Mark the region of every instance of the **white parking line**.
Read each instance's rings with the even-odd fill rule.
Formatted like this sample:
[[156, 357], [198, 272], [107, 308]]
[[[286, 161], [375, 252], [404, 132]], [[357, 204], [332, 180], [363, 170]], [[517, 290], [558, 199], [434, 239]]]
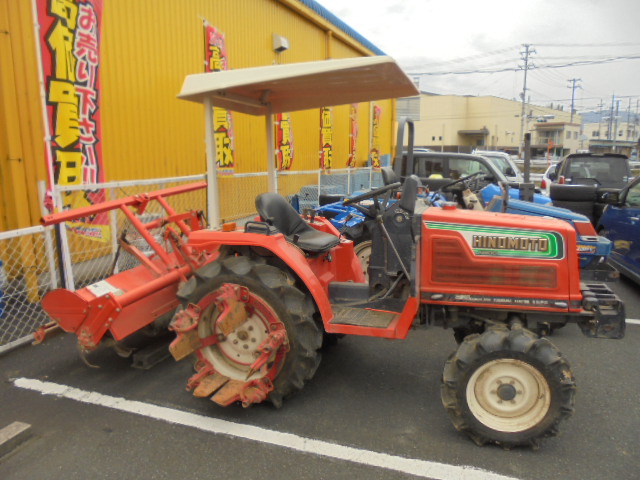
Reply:
[[406, 473], [420, 477], [441, 480], [516, 480], [516, 479], [470, 466], [458, 466], [423, 460], [407, 458], [355, 448], [248, 425], [240, 424], [123, 398], [110, 396], [50, 382], [44, 382], [36, 379], [18, 378], [13, 383], [17, 387], [55, 396], [135, 414], [154, 419], [219, 434], [270, 444], [313, 455], [318, 455], [374, 467]]
[[640, 320], [636, 319], [626, 319], [626, 323], [631, 324], [640, 325]]

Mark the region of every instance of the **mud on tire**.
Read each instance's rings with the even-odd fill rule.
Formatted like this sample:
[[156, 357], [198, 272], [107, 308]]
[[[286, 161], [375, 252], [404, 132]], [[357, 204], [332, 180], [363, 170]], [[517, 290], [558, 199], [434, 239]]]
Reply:
[[[313, 318], [315, 307], [311, 299], [294, 286], [294, 280], [290, 274], [276, 267], [260, 263], [243, 256], [234, 256], [217, 260], [201, 268], [178, 290], [178, 297], [182, 300], [183, 308], [190, 304], [196, 305], [204, 298], [225, 284], [238, 285], [248, 288], [251, 295], [268, 305], [285, 327], [289, 349], [284, 359], [277, 367], [277, 372], [273, 382], [273, 389], [266, 398], [277, 407], [281, 406], [283, 398], [303, 388], [305, 382], [312, 378], [320, 364], [320, 355], [318, 351], [322, 343], [322, 332]], [[222, 344], [201, 348], [196, 354], [200, 360], [208, 360], [217, 371], [215, 363], [220, 363], [222, 356], [214, 350], [204, 350], [220, 348]], [[240, 364], [235, 380], [243, 380], [246, 373]]]
[[441, 387], [441, 399], [455, 428], [465, 433], [478, 444], [495, 443], [507, 448], [519, 445], [538, 447], [540, 439], [557, 434], [559, 423], [573, 413], [575, 382], [567, 360], [550, 341], [544, 338], [539, 338], [532, 332], [522, 328], [511, 330], [505, 326], [496, 326], [488, 329], [482, 334], [473, 334], [466, 337], [456, 352], [449, 357], [444, 368]]

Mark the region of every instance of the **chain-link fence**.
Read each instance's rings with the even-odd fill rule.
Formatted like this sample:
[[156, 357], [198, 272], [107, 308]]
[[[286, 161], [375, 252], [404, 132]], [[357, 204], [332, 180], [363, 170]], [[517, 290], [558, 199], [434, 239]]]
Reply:
[[382, 178], [379, 170], [368, 168], [360, 168], [356, 169], [345, 169], [326, 171], [286, 172], [279, 172], [278, 181], [278, 191], [290, 199], [295, 195], [301, 212], [307, 208], [313, 208], [319, 205], [321, 195], [352, 195], [365, 190], [382, 186]]
[[[63, 261], [63, 281], [65, 288], [72, 290], [79, 289], [110, 276], [115, 273], [133, 268], [139, 265], [139, 261], [119, 247], [120, 238], [133, 245], [146, 254], [152, 254], [151, 247], [133, 226], [122, 210], [117, 208], [91, 219], [91, 231], [85, 222], [65, 222], [66, 228], [61, 229], [60, 243]], [[92, 192], [100, 192], [103, 201], [117, 200], [158, 190], [187, 184], [205, 178], [202, 176], [105, 183]], [[178, 213], [190, 211], [206, 211], [206, 193], [205, 188], [164, 198], [169, 206]], [[78, 186], [56, 188], [58, 205], [72, 204], [77, 201], [74, 196], [86, 197], [87, 191]], [[134, 213], [142, 222], [147, 223], [167, 215], [161, 204], [156, 201], [150, 201], [141, 214]], [[148, 232], [162, 245], [164, 231], [161, 227]], [[163, 245], [164, 250], [170, 251], [169, 245]]]
[[[59, 287], [76, 290], [106, 278], [115, 273], [139, 266], [137, 259], [120, 248], [121, 238], [146, 254], [152, 254], [151, 247], [131, 224], [122, 210], [116, 208], [106, 213], [53, 227], [38, 227], [8, 232], [0, 232], [0, 342], [0, 349], [4, 349], [16, 342], [24, 342], [30, 334], [49, 321], [40, 304], [40, 300], [49, 290]], [[347, 195], [382, 185], [380, 172], [369, 168], [326, 171], [278, 172], [278, 192], [290, 199], [297, 198], [301, 210], [318, 206], [320, 194], [334, 194]], [[87, 186], [55, 187], [56, 203], [64, 208], [75, 208], [99, 201], [110, 201], [203, 180], [203, 175], [197, 176], [137, 181], [114, 182], [91, 186], [92, 190], [86, 190]], [[240, 224], [256, 216], [254, 201], [256, 195], [268, 190], [267, 173], [260, 173], [220, 176], [218, 180], [222, 221], [234, 221]], [[164, 198], [177, 213], [206, 210], [206, 188]], [[145, 223], [167, 215], [160, 203], [151, 200], [139, 217]], [[149, 231], [158, 242], [163, 243], [164, 231], [160, 228]], [[170, 252], [170, 245], [164, 244], [163, 248]]]
[[38, 227], [29, 228], [0, 233], [0, 348], [9, 348], [48, 322], [48, 318], [40, 306], [40, 301], [45, 293], [58, 285], [56, 248], [53, 228]]

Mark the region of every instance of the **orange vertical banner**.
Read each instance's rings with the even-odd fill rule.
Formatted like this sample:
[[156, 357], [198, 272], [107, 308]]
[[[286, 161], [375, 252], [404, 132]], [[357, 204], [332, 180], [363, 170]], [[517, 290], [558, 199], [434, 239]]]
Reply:
[[356, 160], [358, 133], [358, 104], [350, 104], [350, 123], [349, 146], [349, 154], [347, 163], [347, 167], [356, 167], [357, 164]]
[[333, 120], [332, 109], [329, 107], [324, 107], [320, 109], [320, 168], [324, 170], [328, 170], [332, 168], [333, 154], [332, 147], [333, 149]]
[[382, 108], [377, 105], [374, 105], [372, 115], [372, 131], [371, 136], [370, 159], [370, 163], [373, 168], [380, 168], [380, 124], [382, 112]]
[[[40, 50], [44, 82], [44, 94], [46, 101], [46, 119], [45, 130], [48, 134], [45, 147], [49, 189], [53, 189], [55, 185], [64, 186], [103, 183], [105, 178], [101, 147], [100, 86], [100, 53], [102, 0], [36, 0], [37, 21], [40, 28]], [[108, 218], [106, 214], [99, 214], [83, 222], [68, 222], [68, 227], [76, 233], [95, 240], [107, 241], [109, 237]], [[77, 192], [66, 192], [59, 208], [74, 208], [98, 203], [105, 200], [104, 190], [85, 190]], [[50, 209], [54, 208], [52, 203], [45, 206]]]
[[[214, 136], [216, 147], [216, 161], [218, 174], [225, 175], [233, 174], [235, 167], [235, 148], [233, 130], [233, 121], [231, 112], [221, 108], [215, 107], [213, 115], [214, 125]], [[204, 26], [205, 48], [205, 72], [216, 72], [228, 70], [228, 58], [224, 34], [205, 21]]]
[[276, 134], [276, 154], [278, 170], [290, 170], [293, 164], [294, 158], [294, 148], [293, 133], [291, 123], [291, 115], [288, 113], [278, 113], [276, 116], [275, 126]]

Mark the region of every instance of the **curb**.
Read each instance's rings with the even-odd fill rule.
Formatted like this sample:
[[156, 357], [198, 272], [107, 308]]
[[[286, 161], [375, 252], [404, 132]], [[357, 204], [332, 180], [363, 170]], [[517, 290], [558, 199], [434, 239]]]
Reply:
[[30, 432], [31, 425], [22, 422], [16, 421], [0, 430], [0, 457], [1, 457], [9, 453], [19, 445], [27, 440], [31, 435], [31, 430]]

